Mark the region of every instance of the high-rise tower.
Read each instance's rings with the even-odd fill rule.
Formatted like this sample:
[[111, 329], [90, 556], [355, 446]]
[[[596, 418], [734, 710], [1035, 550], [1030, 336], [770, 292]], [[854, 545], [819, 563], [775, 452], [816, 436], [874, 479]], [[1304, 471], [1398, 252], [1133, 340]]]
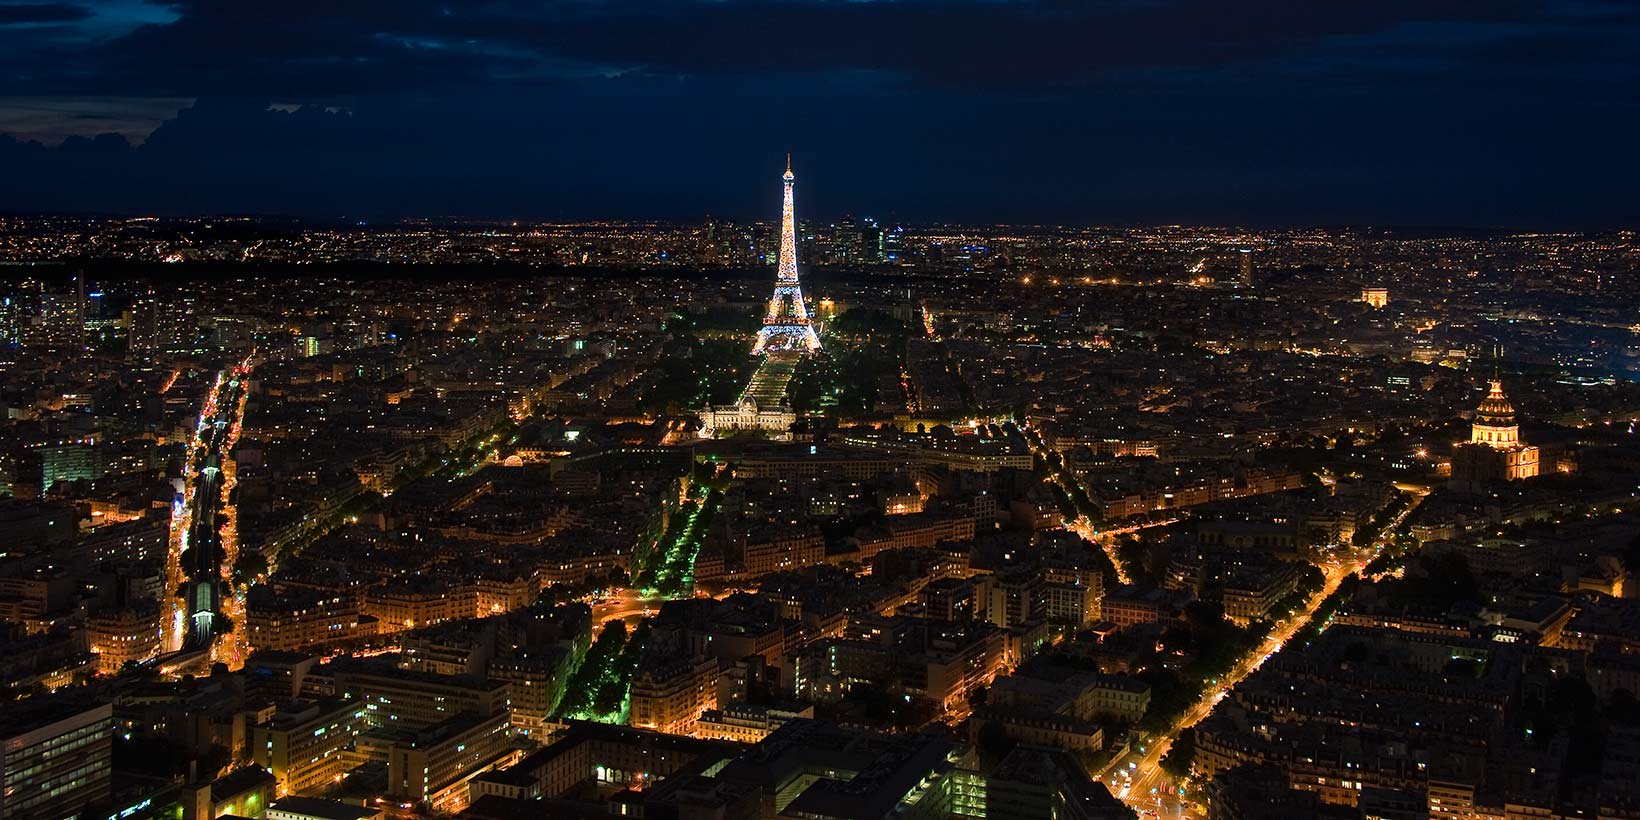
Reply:
[[775, 290], [753, 350], [754, 354], [785, 350], [813, 352], [820, 348], [820, 340], [811, 323], [799, 283], [796, 260], [796, 237], [793, 198], [794, 177], [788, 156], [788, 164], [784, 176], [784, 196], [782, 212], [782, 229]]

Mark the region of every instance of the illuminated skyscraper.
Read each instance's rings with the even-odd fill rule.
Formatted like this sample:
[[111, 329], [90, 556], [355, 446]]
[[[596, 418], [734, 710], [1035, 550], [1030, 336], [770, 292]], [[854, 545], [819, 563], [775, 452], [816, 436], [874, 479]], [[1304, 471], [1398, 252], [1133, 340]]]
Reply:
[[861, 228], [861, 245], [862, 261], [869, 263], [880, 263], [883, 258], [883, 231], [876, 221], [867, 217], [863, 222]]
[[882, 249], [882, 258], [887, 261], [894, 262], [901, 261], [906, 253], [904, 233], [903, 227], [897, 226], [882, 233], [881, 245]]
[[131, 350], [138, 351], [153, 350], [160, 347], [160, 306], [158, 301], [151, 297], [144, 297], [133, 302], [125, 316], [127, 328], [128, 343]]
[[81, 348], [84, 344], [85, 312], [85, 291], [82, 277], [76, 276], [73, 289], [65, 292], [50, 291], [43, 284], [35, 300], [36, 309], [32, 324], [23, 328], [23, 343], [28, 346], [67, 349]]
[[833, 236], [832, 261], [848, 263], [858, 261], [861, 255], [862, 235], [860, 228], [852, 216], [845, 216], [834, 228]]
[[785, 350], [813, 352], [820, 348], [820, 341], [810, 321], [799, 283], [796, 260], [796, 232], [793, 199], [794, 176], [788, 155], [788, 166], [784, 175], [784, 193], [781, 238], [778, 261], [776, 286], [754, 348], [754, 354]]
[[134, 301], [125, 317], [130, 349], [138, 351], [188, 349], [198, 347], [200, 340], [197, 305], [194, 298], [172, 294], [161, 297], [151, 293]]
[[20, 302], [14, 295], [0, 295], [0, 345], [17, 344], [20, 340], [20, 327], [21, 307]]

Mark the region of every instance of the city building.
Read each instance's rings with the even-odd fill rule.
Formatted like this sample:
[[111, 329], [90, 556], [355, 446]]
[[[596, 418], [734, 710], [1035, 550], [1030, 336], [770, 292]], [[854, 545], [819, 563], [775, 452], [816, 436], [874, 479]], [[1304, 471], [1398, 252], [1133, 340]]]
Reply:
[[702, 438], [711, 438], [734, 431], [759, 431], [781, 439], [789, 438], [790, 430], [797, 420], [797, 414], [788, 406], [760, 406], [755, 399], [748, 397], [737, 403], [729, 405], [709, 405], [699, 412], [701, 423], [699, 433]]
[[161, 633], [161, 612], [158, 605], [125, 608], [89, 615], [86, 619], [86, 636], [89, 650], [98, 656], [98, 671], [103, 674], [116, 674], [128, 663], [146, 661], [159, 652]]
[[387, 809], [383, 806], [362, 806], [335, 800], [295, 796], [286, 796], [269, 805], [266, 815], [267, 820], [384, 820]]
[[493, 768], [512, 762], [518, 756], [513, 752], [510, 719], [507, 715], [484, 717], [458, 715], [436, 724], [419, 729], [383, 728], [372, 729], [360, 735], [357, 744], [360, 752], [369, 759], [386, 759], [389, 796], [441, 813], [457, 813], [470, 803], [469, 780]]
[[1021, 745], [1013, 749], [991, 770], [981, 774], [984, 790], [984, 811], [975, 812], [956, 810], [957, 816], [974, 816], [1007, 820], [1126, 820], [1135, 816], [1132, 810], [1115, 798], [1103, 784], [1091, 778], [1087, 770], [1075, 756], [1059, 750]]
[[696, 721], [705, 710], [716, 706], [718, 682], [718, 660], [711, 656], [696, 657], [684, 654], [668, 656], [646, 656], [633, 676], [631, 687], [630, 724], [636, 727], [656, 730], [670, 734], [690, 734], [695, 731]]
[[732, 741], [751, 744], [763, 740], [787, 721], [799, 719], [814, 719], [814, 709], [812, 705], [791, 704], [780, 706], [737, 702], [726, 704], [720, 709], [709, 709], [701, 713], [696, 723], [695, 735], [703, 738]]
[[1539, 448], [1521, 442], [1514, 408], [1504, 394], [1501, 380], [1493, 379], [1487, 396], [1473, 414], [1471, 440], [1456, 447], [1453, 452], [1451, 482], [1460, 487], [1477, 489], [1493, 483], [1533, 478], [1539, 474], [1540, 454]]
[[6, 704], [0, 715], [0, 820], [55, 820], [82, 816], [87, 806], [108, 801], [112, 793], [113, 709], [109, 704], [92, 704], [70, 698], [40, 697]]
[[510, 682], [469, 675], [448, 675], [411, 671], [365, 660], [335, 672], [335, 689], [341, 697], [360, 702], [366, 722], [372, 727], [419, 729], [441, 723], [457, 715], [489, 716], [501, 714], [510, 716]]
[[208, 782], [185, 786], [182, 795], [182, 820], [212, 820], [227, 815], [250, 818], [263, 818], [277, 795], [278, 780], [267, 769], [252, 764]]
[[304, 795], [323, 790], [334, 784], [349, 768], [343, 753], [367, 727], [363, 704], [354, 700], [329, 700], [325, 701], [294, 701], [281, 705], [269, 719], [253, 727], [250, 748], [253, 762], [272, 772], [277, 780], [279, 795]]
[[360, 613], [357, 596], [328, 594], [316, 590], [296, 589], [276, 591], [265, 585], [259, 585], [247, 596], [245, 626], [251, 645], [263, 649], [293, 651], [312, 646], [330, 645], [376, 634], [377, 619]]

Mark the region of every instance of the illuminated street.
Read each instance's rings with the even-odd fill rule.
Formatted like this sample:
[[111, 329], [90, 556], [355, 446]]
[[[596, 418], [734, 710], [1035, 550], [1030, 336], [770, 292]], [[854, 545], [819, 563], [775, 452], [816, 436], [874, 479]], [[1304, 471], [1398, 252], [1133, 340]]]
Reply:
[[[1346, 578], [1356, 574], [1387, 547], [1388, 539], [1379, 541], [1369, 550], [1346, 550], [1346, 557], [1340, 560], [1336, 557], [1323, 566], [1325, 581], [1323, 587], [1312, 595], [1301, 610], [1275, 626], [1257, 649], [1243, 658], [1182, 715], [1161, 735], [1146, 740], [1143, 752], [1136, 751], [1112, 761], [1100, 775], [1115, 794], [1136, 810], [1152, 809], [1159, 805], [1173, 816], [1204, 816], [1204, 808], [1187, 794], [1178, 795], [1179, 784], [1173, 782], [1159, 765], [1180, 733], [1205, 719], [1238, 683], [1259, 669], [1266, 660], [1281, 650], [1294, 635], [1308, 626], [1317, 611]], [[1417, 505], [1413, 504], [1402, 510], [1384, 532], [1392, 533]]]
[[1114, 761], [1102, 777], [1117, 795], [1136, 809], [1154, 807], [1156, 796], [1169, 781], [1159, 765], [1179, 733], [1204, 719], [1237, 683], [1255, 671], [1273, 654], [1280, 651], [1288, 639], [1309, 624], [1311, 617], [1327, 597], [1337, 590], [1339, 584], [1365, 564], [1365, 560], [1350, 559], [1346, 562], [1326, 567], [1326, 585], [1311, 597], [1302, 611], [1277, 625], [1259, 647], [1240, 662], [1192, 706], [1162, 735], [1149, 739], [1143, 752], [1136, 752]]
[[607, 595], [592, 598], [592, 614], [594, 623], [601, 624], [609, 620], [616, 619], [622, 620], [630, 627], [636, 626], [638, 622], [652, 615], [666, 599], [658, 593], [646, 593], [633, 587], [623, 587]]
[[[167, 581], [169, 588], [186, 591], [173, 596], [163, 647], [171, 653], [182, 649], [208, 650], [207, 658], [238, 667], [248, 652], [244, 631], [243, 591], [232, 586], [232, 570], [239, 553], [232, 498], [236, 475], [231, 454], [240, 432], [246, 399], [244, 385], [254, 360], [249, 357], [219, 374], [201, 409], [198, 425], [190, 439], [184, 474], [184, 491], [173, 517], [171, 544], [167, 560]], [[230, 620], [227, 632], [212, 625], [213, 605]], [[195, 554], [197, 562], [209, 562], [198, 567], [184, 567], [184, 556]]]

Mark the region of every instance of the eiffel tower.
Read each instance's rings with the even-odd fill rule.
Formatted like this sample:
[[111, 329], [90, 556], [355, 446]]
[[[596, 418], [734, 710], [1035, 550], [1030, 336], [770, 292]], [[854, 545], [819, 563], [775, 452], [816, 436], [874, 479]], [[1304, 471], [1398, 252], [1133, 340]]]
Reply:
[[782, 212], [782, 230], [775, 289], [767, 310], [763, 326], [759, 332], [753, 350], [754, 355], [781, 351], [810, 352], [820, 350], [820, 341], [810, 320], [802, 293], [797, 270], [793, 188], [794, 178], [788, 153], [787, 168], [784, 175], [784, 196]]

